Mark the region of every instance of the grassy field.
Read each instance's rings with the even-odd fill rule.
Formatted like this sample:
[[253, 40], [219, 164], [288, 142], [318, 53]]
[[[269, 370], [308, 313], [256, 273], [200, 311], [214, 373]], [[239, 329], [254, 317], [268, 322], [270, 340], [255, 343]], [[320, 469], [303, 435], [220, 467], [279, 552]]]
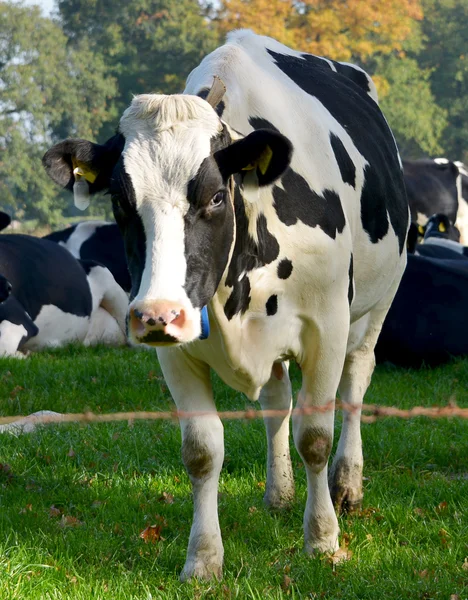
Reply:
[[[220, 485], [220, 520], [226, 550], [223, 582], [179, 584], [178, 575], [183, 566], [192, 513], [189, 481], [180, 460], [180, 432], [173, 422], [51, 426], [21, 437], [0, 435], [0, 600], [137, 600], [191, 598], [269, 598], [422, 599], [467, 600], [468, 594], [468, 422], [457, 419], [433, 420], [418, 418], [407, 421], [391, 418], [363, 425], [365, 491], [364, 508], [358, 515], [340, 518], [343, 542], [353, 554], [349, 561], [333, 566], [326, 556], [311, 559], [302, 553], [302, 515], [305, 498], [305, 472], [295, 449], [291, 448], [296, 477], [297, 499], [290, 511], [272, 515], [262, 505], [265, 476], [265, 438], [262, 422], [227, 422], [225, 426], [226, 458]], [[0, 414], [26, 414], [42, 409], [66, 412], [170, 409], [172, 404], [153, 353], [98, 348], [93, 350], [72, 347], [23, 360], [0, 360]], [[407, 371], [385, 366], [377, 369], [366, 401], [403, 407], [442, 405], [454, 396], [460, 406], [468, 406], [468, 361], [457, 361], [435, 370]], [[215, 385], [219, 409], [243, 409], [254, 405], [216, 380]], [[153, 540], [140, 538], [142, 530], [153, 524]], [[294, 389], [299, 387], [299, 371], [292, 367]]]

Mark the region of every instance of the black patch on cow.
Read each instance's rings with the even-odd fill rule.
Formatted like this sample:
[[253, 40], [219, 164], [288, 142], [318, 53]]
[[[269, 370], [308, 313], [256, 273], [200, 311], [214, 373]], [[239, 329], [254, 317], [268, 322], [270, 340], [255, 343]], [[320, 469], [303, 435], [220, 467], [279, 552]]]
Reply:
[[330, 132], [330, 141], [337, 163], [338, 164], [343, 182], [348, 184], [355, 188], [356, 172], [355, 166], [352, 160], [339, 137]]
[[333, 191], [325, 189], [322, 196], [312, 190], [307, 182], [302, 176], [289, 168], [280, 180], [284, 189], [274, 185], [273, 192], [274, 206], [280, 220], [286, 225], [290, 226], [296, 224], [298, 220], [311, 227], [319, 227], [334, 240], [337, 233], [342, 233], [346, 222], [339, 196]]
[[51, 241], [20, 234], [2, 234], [0, 238], [0, 272], [12, 283], [14, 296], [33, 321], [34, 321], [44, 305], [54, 305], [64, 312], [83, 317], [90, 317], [92, 309], [92, 299], [86, 275], [80, 263], [64, 248]]
[[11, 222], [11, 218], [8, 214], [1, 211], [0, 212], [0, 231], [1, 231], [7, 227]]
[[271, 295], [266, 303], [266, 310], [267, 316], [272, 316], [277, 313], [278, 307], [278, 300], [277, 295]]
[[[219, 117], [222, 117], [223, 113], [225, 109], [225, 103], [222, 99], [217, 105], [215, 108], [215, 110]], [[202, 88], [197, 94], [199, 97], [206, 100], [207, 97], [209, 92], [209, 88]]]
[[264, 118], [256, 116], [252, 116], [248, 119], [250, 124], [255, 130], [262, 129], [270, 129], [280, 133], [279, 129], [272, 124], [271, 122]]
[[353, 273], [354, 269], [353, 264], [353, 256], [352, 252], [350, 258], [349, 271], [349, 275], [348, 296], [348, 300], [350, 306], [351, 304], [354, 296], [353, 279]]
[[1, 275], [0, 276], [0, 303], [4, 302], [9, 296], [11, 294], [12, 288], [11, 284], [6, 278]]
[[[387, 210], [393, 228], [398, 238], [400, 253], [404, 250], [408, 223], [408, 208], [403, 180], [396, 147], [392, 134], [384, 117], [375, 101], [365, 92], [363, 81], [356, 83], [356, 70], [349, 71], [341, 66], [339, 71], [335, 72], [321, 65], [318, 69], [317, 60], [307, 55], [303, 58], [278, 53], [268, 49], [278, 68], [303, 90], [320, 101], [350, 136], [357, 149], [369, 164], [366, 170], [366, 191], [361, 200], [361, 213], [362, 225], [372, 242], [376, 243], [389, 228], [382, 221], [387, 221]], [[373, 210], [370, 205], [371, 198]]]
[[352, 81], [365, 91], [366, 93], [370, 91], [369, 81], [366, 74], [353, 66], [344, 64], [330, 59], [326, 59], [310, 54], [304, 53], [300, 56], [317, 69], [321, 69], [333, 71], [331, 64], [334, 66], [337, 72]]
[[44, 239], [47, 239], [56, 243], [62, 242], [65, 243], [67, 242], [75, 230], [76, 230], [77, 224], [74, 225], [63, 230], [56, 231], [44, 236]]
[[250, 294], [251, 288], [249, 279], [247, 275], [244, 275], [240, 282], [236, 282], [230, 295], [224, 307], [225, 314], [228, 320], [231, 320], [233, 316], [239, 313], [244, 314], [247, 310], [250, 303]]
[[280, 250], [278, 242], [268, 229], [266, 218], [264, 214], [258, 215], [256, 224], [258, 244], [249, 233], [249, 221], [245, 211], [245, 206], [238, 178], [235, 189], [234, 199], [236, 226], [236, 238], [226, 280], [226, 285], [234, 288], [224, 308], [227, 318], [231, 319], [234, 314], [246, 312], [250, 302], [250, 282], [245, 275], [239, 282], [239, 277], [243, 274], [264, 266], [276, 260]]
[[[209, 156], [201, 164], [197, 174], [188, 184], [187, 191], [187, 198], [190, 206], [184, 218], [185, 230], [185, 257], [187, 266], [185, 284], [185, 290], [193, 306], [200, 308], [206, 305], [214, 295], [227, 264], [234, 234], [234, 217], [227, 187], [228, 182], [224, 180], [213, 157]], [[224, 143], [219, 138], [216, 143]]]
[[282, 259], [278, 265], [277, 270], [278, 277], [281, 279], [288, 279], [290, 276], [292, 272], [293, 268], [292, 262], [288, 259], [284, 258], [286, 259]]
[[[39, 331], [38, 327], [34, 323], [23, 307], [18, 301], [14, 295], [10, 295], [4, 302], [0, 303], [0, 322], [7, 321], [13, 324], [23, 326], [26, 331], [26, 335], [22, 337], [19, 342], [17, 350], [20, 350], [29, 339], [37, 335]], [[2, 335], [0, 331], [0, 337]]]
[[128, 268], [131, 279], [130, 301], [138, 294], [145, 264], [146, 256], [146, 236], [141, 218], [137, 211], [135, 193], [130, 177], [125, 170], [122, 157], [120, 157], [114, 169], [110, 184], [110, 192], [112, 199], [113, 210], [115, 218], [123, 239]]

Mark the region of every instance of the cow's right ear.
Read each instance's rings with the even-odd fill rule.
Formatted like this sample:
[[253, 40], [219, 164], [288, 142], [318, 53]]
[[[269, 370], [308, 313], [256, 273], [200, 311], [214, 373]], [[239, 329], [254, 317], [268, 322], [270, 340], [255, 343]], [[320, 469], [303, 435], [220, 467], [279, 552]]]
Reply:
[[97, 144], [81, 139], [75, 139], [71, 138], [57, 144], [47, 151], [43, 157], [42, 162], [47, 173], [51, 179], [62, 187], [72, 192], [77, 176], [87, 181], [90, 195], [109, 188], [111, 174], [122, 152], [125, 141], [124, 136], [118, 133], [107, 141], [104, 145]]

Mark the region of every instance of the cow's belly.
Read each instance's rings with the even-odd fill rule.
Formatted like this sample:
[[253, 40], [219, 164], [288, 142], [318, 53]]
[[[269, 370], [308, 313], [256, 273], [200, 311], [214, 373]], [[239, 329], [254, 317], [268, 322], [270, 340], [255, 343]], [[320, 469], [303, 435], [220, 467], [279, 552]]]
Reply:
[[40, 311], [34, 322], [39, 330], [38, 334], [24, 345], [24, 349], [35, 351], [50, 347], [57, 347], [74, 341], [81, 342], [85, 339], [89, 329], [90, 317], [82, 317], [69, 313], [64, 312], [59, 308], [53, 305], [44, 305]]

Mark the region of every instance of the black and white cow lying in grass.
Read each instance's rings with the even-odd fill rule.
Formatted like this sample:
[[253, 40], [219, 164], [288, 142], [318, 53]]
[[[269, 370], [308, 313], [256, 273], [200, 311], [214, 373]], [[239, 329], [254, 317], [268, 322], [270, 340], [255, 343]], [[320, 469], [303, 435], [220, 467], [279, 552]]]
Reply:
[[122, 236], [118, 227], [115, 223], [111, 223], [104, 221], [85, 221], [59, 231], [54, 232], [44, 237], [65, 247], [75, 258], [95, 261], [105, 266], [110, 270], [118, 284], [128, 293], [131, 288], [131, 282], [127, 264]]
[[[339, 528], [334, 508], [356, 507], [362, 500], [362, 455], [359, 410], [374, 368], [374, 346], [406, 265], [405, 245], [409, 216], [400, 159], [393, 136], [378, 106], [373, 82], [360, 68], [292, 50], [274, 40], [243, 30], [229, 34], [227, 43], [205, 58], [189, 76], [184, 95], [137, 95], [121, 118], [118, 133], [103, 145], [71, 138], [49, 149], [42, 162], [52, 179], [87, 202], [83, 182], [88, 180], [90, 194], [106, 189], [111, 192], [115, 218], [123, 234], [132, 281], [132, 296], [128, 316], [128, 334], [132, 343], [156, 346], [164, 375], [179, 410], [204, 411], [205, 415], [181, 418], [182, 455], [194, 489], [194, 517], [182, 579], [222, 574], [223, 547], [218, 519], [217, 490], [224, 455], [223, 426], [217, 414], [210, 381], [211, 368], [229, 385], [261, 403], [263, 408], [290, 411], [292, 402], [287, 360], [294, 359], [301, 365], [303, 380], [297, 403], [298, 408], [320, 408], [333, 402], [339, 387], [342, 401], [357, 411], [345, 414], [339, 445], [329, 475], [326, 470], [333, 440], [334, 411], [296, 414], [293, 419], [294, 442], [305, 464], [309, 491], [304, 516], [305, 547], [308, 553], [337, 550]], [[268, 442], [266, 504], [279, 508], [292, 502], [294, 488], [289, 449], [289, 415], [265, 419]]]
[[35, 351], [76, 341], [89, 345], [97, 343], [122, 344], [125, 340], [125, 317], [128, 301], [126, 294], [115, 281], [111, 273], [103, 266], [93, 262], [78, 261], [66, 250], [52, 242], [30, 236], [17, 234], [1, 234], [0, 239], [0, 275], [11, 284], [8, 296], [0, 305], [0, 356], [24, 357], [26, 351]]

